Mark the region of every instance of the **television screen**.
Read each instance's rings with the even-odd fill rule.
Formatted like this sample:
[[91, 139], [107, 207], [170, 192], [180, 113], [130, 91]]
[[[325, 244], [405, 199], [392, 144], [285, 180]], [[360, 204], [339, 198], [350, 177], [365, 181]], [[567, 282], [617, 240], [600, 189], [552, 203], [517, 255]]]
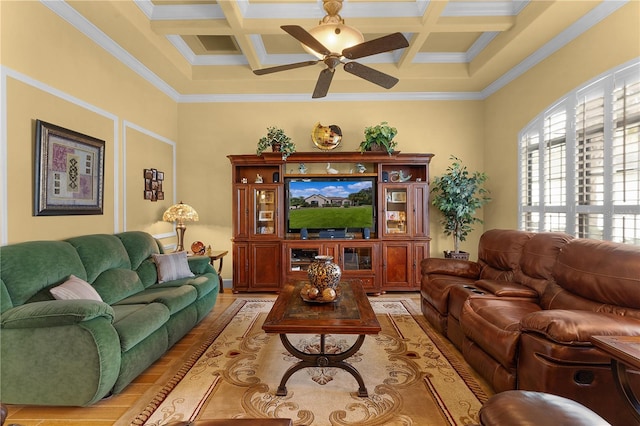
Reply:
[[298, 232], [304, 227], [310, 232], [341, 229], [352, 230], [360, 230], [364, 228], [374, 228], [375, 222], [375, 177], [325, 178], [315, 177], [306, 179], [290, 179], [286, 180], [287, 200], [287, 214], [288, 232]]

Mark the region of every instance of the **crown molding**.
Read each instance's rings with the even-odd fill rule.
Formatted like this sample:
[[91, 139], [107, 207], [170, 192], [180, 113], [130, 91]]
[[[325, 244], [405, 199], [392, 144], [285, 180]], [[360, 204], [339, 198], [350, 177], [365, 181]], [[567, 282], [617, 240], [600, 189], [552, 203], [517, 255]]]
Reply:
[[[52, 1], [40, 0], [43, 4], [119, 60], [162, 92], [178, 103], [209, 102], [301, 102], [392, 100], [402, 101], [425, 100], [471, 100], [484, 99], [496, 92], [611, 14], [626, 4], [630, 0], [612, 0], [603, 2], [531, 55], [479, 92], [449, 93], [451, 92], [393, 93], [376, 94], [368, 93], [353, 93], [331, 94], [322, 100], [312, 99], [306, 94], [271, 94], [267, 95], [253, 94], [218, 95], [182, 95], [126, 51], [64, 1]], [[424, 1], [393, 3], [394, 14], [416, 13], [415, 10], [424, 10], [430, 2]], [[350, 16], [354, 17], [366, 12], [363, 6], [370, 5], [373, 10], [383, 9], [393, 2], [350, 3]], [[477, 5], [492, 4], [494, 8], [499, 8], [506, 14], [516, 14], [527, 4], [528, 0], [510, 2], [511, 10], [502, 2], [481, 2]], [[422, 61], [464, 61], [460, 55], [447, 53], [435, 55], [417, 55]], [[246, 18], [251, 16], [254, 10], [266, 13], [270, 10], [265, 4], [240, 4]], [[170, 6], [154, 6], [150, 0], [137, 0], [136, 3], [146, 15], [156, 16], [156, 8]], [[484, 44], [489, 42], [493, 35], [487, 35], [478, 46], [474, 45], [466, 54], [466, 60], [478, 54]], [[278, 6], [294, 11], [303, 10], [300, 3], [289, 3]], [[226, 55], [225, 61], [235, 64], [242, 64], [238, 55]], [[449, 4], [454, 10], [469, 4], [469, 1]], [[209, 64], [210, 58], [203, 60], [203, 65]], [[269, 4], [269, 8], [278, 7], [277, 4]], [[265, 58], [265, 63], [271, 63], [271, 58]], [[298, 55], [287, 55], [287, 57], [295, 57], [299, 60]], [[173, 45], [181, 45], [173, 40]], [[270, 17], [263, 14], [259, 17]], [[279, 62], [284, 58], [278, 57]], [[471, 2], [472, 6], [477, 3]]]

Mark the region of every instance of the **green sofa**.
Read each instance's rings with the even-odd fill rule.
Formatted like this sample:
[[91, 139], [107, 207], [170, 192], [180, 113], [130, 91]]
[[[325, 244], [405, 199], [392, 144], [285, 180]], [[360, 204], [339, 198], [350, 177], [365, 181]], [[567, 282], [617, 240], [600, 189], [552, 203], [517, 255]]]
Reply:
[[[99, 234], [76, 237], [61, 241], [32, 241], [3, 246], [0, 252], [0, 401], [10, 404], [88, 406], [111, 394], [117, 394], [186, 334], [213, 309], [219, 292], [219, 279], [207, 256], [188, 257], [188, 268], [194, 276], [159, 283], [154, 255], [162, 254], [162, 247], [150, 234], [135, 231], [111, 235]], [[50, 290], [66, 281], [71, 275], [80, 278], [85, 288], [97, 290], [98, 300], [55, 300]]]

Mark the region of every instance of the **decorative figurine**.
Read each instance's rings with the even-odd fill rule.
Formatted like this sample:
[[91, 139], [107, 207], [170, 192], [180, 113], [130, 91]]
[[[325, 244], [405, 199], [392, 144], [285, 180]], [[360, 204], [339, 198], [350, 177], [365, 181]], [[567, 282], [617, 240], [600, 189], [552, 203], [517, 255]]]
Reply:
[[393, 182], [405, 182], [411, 179], [412, 175], [405, 176], [402, 170], [398, 171], [392, 171], [389, 173], [390, 181]]
[[338, 174], [338, 170], [331, 168], [331, 164], [329, 163], [327, 163], [327, 165], [326, 170], [328, 174]]
[[306, 174], [307, 172], [307, 168], [305, 164], [304, 163], [300, 163], [298, 169], [300, 174]]
[[358, 173], [364, 173], [366, 172], [366, 168], [363, 164], [359, 163], [355, 165], [356, 166]]
[[263, 177], [258, 173], [256, 176], [255, 183], [263, 183]]

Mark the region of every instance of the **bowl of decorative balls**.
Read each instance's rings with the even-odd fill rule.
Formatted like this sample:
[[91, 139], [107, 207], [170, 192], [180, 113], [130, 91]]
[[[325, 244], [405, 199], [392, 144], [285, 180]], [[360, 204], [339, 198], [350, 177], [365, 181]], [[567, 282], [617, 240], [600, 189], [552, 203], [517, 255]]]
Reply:
[[316, 303], [329, 303], [336, 302], [339, 300], [341, 293], [341, 289], [339, 285], [334, 288], [327, 287], [322, 290], [315, 286], [310, 283], [306, 283], [302, 288], [300, 292], [302, 298], [305, 302]]

